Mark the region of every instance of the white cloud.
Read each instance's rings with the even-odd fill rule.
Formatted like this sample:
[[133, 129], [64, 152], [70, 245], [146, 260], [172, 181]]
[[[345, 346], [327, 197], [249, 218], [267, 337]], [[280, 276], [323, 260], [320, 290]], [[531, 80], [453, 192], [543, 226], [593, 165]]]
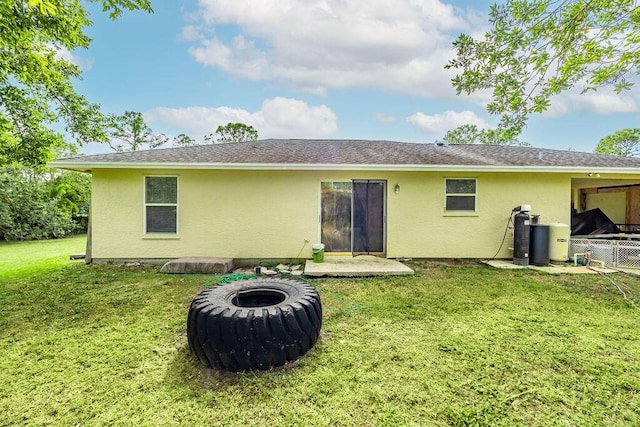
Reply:
[[392, 123], [396, 121], [396, 117], [389, 115], [385, 113], [375, 113], [374, 116], [377, 122], [384, 123]]
[[613, 92], [600, 92], [592, 92], [588, 94], [580, 95], [571, 95], [571, 100], [577, 105], [581, 105], [583, 109], [598, 114], [609, 114], [620, 113], [639, 112], [638, 101], [628, 94], [622, 94], [618, 95]]
[[204, 40], [204, 36], [200, 28], [194, 25], [189, 25], [184, 27], [183, 26], [181, 33], [178, 37], [178, 41], [191, 42], [198, 42]]
[[[457, 71], [443, 68], [454, 55], [453, 41], [461, 31], [481, 39], [487, 26], [487, 16], [471, 8], [462, 9], [440, 0], [396, 0], [391, 7], [385, 0], [354, 2], [339, 0], [198, 0], [198, 8], [190, 25], [184, 27], [180, 39], [187, 43], [190, 55], [202, 65], [222, 70], [232, 76], [254, 80], [269, 80], [288, 83], [299, 90], [320, 96], [327, 96], [330, 89], [375, 88], [383, 91], [416, 95], [434, 99], [462, 99], [484, 107], [492, 99], [490, 90], [479, 91], [464, 97], [457, 97], [450, 81]], [[600, 91], [595, 94], [580, 95], [574, 90], [552, 99], [551, 107], [545, 115], [558, 116], [583, 112], [588, 113], [607, 114], [640, 110], [640, 93], [620, 96], [610, 93], [606, 96]], [[476, 8], [487, 9], [485, 4]]]
[[471, 30], [468, 22], [477, 22], [476, 16], [469, 12], [463, 12], [440, 0], [398, 0], [391, 7], [387, 1], [347, 2], [340, 0], [238, 0], [234, 1], [200, 0], [200, 23], [183, 29], [183, 39], [193, 41], [188, 51], [199, 62], [207, 66], [219, 68], [233, 75], [256, 80], [277, 79], [292, 82], [297, 88], [324, 95], [329, 88], [370, 87], [434, 97], [455, 97], [450, 81], [454, 73], [443, 68], [453, 54], [451, 43], [458, 32]]
[[230, 122], [240, 122], [254, 127], [258, 132], [261, 139], [274, 138], [317, 138], [330, 136], [337, 132], [338, 128], [336, 114], [326, 105], [310, 106], [305, 102], [294, 99], [278, 97], [264, 101], [260, 110], [255, 112], [250, 112], [244, 109], [225, 107], [197, 107], [175, 108], [158, 107], [144, 113], [145, 121], [160, 123], [178, 129], [196, 139], [201, 140], [203, 136], [214, 132], [219, 125], [224, 125]]
[[56, 58], [64, 60], [77, 66], [83, 71], [88, 71], [94, 66], [93, 60], [87, 59], [74, 54], [64, 47], [53, 46], [51, 46], [55, 53]]
[[457, 112], [449, 110], [439, 114], [429, 115], [418, 112], [406, 118], [406, 121], [416, 126], [423, 132], [431, 136], [438, 137], [442, 137], [447, 131], [452, 130], [464, 124], [470, 124], [478, 126], [480, 128], [490, 128], [489, 124], [479, 117], [472, 111], [468, 111]]
[[576, 89], [564, 93], [551, 99], [551, 103], [550, 107], [543, 115], [549, 117], [558, 117], [570, 114], [576, 114], [591, 113], [601, 115], [608, 115], [622, 113], [634, 113], [640, 111], [640, 98], [637, 93], [633, 91], [625, 92], [618, 94], [612, 89], [608, 88], [602, 88], [597, 91], [582, 94]]
[[234, 37], [230, 45], [226, 45], [215, 38], [208, 40], [203, 40], [200, 48], [193, 48], [189, 49], [190, 54], [198, 61], [206, 65], [220, 68], [228, 72], [244, 77], [255, 80], [263, 78], [269, 74], [269, 65], [265, 53], [256, 48], [254, 41], [248, 40], [241, 35]]

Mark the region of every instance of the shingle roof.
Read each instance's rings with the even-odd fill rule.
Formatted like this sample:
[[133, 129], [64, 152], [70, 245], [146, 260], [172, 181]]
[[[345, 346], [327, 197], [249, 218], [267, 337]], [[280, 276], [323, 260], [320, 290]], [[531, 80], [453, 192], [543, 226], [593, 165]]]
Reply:
[[101, 154], [62, 159], [53, 162], [50, 166], [77, 169], [85, 165], [88, 169], [104, 167], [129, 167], [151, 165], [159, 166], [180, 165], [197, 165], [215, 168], [217, 164], [229, 167], [234, 165], [258, 168], [262, 165], [303, 166], [352, 165], [356, 168], [366, 166], [414, 166], [419, 167], [444, 166], [478, 167], [483, 169], [524, 167], [545, 168], [637, 168], [640, 174], [640, 158], [623, 157], [579, 152], [515, 146], [481, 145], [443, 145], [371, 140], [303, 140], [299, 139], [279, 140], [272, 139], [252, 142], [195, 146], [120, 153]]

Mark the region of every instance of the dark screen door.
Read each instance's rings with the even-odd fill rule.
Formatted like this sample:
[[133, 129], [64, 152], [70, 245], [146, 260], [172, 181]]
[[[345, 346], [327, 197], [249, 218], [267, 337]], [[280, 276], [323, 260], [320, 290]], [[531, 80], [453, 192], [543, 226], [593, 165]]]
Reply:
[[385, 254], [385, 207], [386, 181], [364, 180], [353, 180], [352, 208], [352, 252], [355, 254]]

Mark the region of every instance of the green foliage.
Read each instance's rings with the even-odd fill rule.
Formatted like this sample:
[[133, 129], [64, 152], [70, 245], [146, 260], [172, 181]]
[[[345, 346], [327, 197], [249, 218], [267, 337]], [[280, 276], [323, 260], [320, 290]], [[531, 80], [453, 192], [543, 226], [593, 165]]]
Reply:
[[150, 0], [88, 0], [92, 2], [101, 2], [103, 6], [103, 12], [108, 12], [111, 19], [118, 19], [124, 10], [132, 11], [137, 10], [145, 11], [149, 13], [153, 13]]
[[492, 90], [492, 100], [487, 106], [488, 112], [501, 116], [500, 127], [512, 137], [518, 135], [526, 124], [527, 117], [533, 113], [540, 113], [549, 108], [551, 97], [582, 83], [584, 92], [610, 85], [618, 91], [630, 89], [631, 83], [626, 78], [637, 75], [640, 62], [640, 11], [635, 0], [508, 0], [503, 4], [496, 4], [491, 7], [489, 23], [491, 27], [483, 39], [477, 40], [463, 33], [454, 43], [457, 55], [446, 67], [462, 71], [451, 81], [458, 93], [471, 93], [487, 89]]
[[92, 178], [90, 174], [68, 171], [59, 171], [49, 177], [47, 184], [50, 190], [50, 195], [57, 200], [59, 200], [58, 207], [75, 225], [74, 233], [83, 233], [87, 231], [90, 207], [91, 187]]
[[[471, 264], [451, 268], [437, 263], [414, 263], [415, 276], [316, 280], [324, 308], [322, 335], [314, 350], [292, 365], [272, 371], [232, 374], [200, 369], [188, 350], [185, 331], [188, 306], [211, 276], [158, 274], [150, 267], [86, 266], [68, 262], [64, 269], [28, 272], [0, 282], [0, 412], [6, 425], [79, 425], [370, 426], [519, 426], [530, 425], [615, 426], [640, 425], [640, 375], [638, 367], [640, 316], [607, 279], [597, 275], [550, 275], [527, 271], [496, 270]], [[629, 297], [638, 302], [640, 288], [638, 280], [617, 274], [607, 276], [621, 286], [625, 281], [631, 290]], [[48, 242], [29, 242], [30, 253], [44, 256], [52, 251], [51, 246], [38, 251], [37, 247]], [[0, 245], [0, 260], [16, 251], [17, 244]]]
[[529, 146], [530, 144], [518, 140], [515, 135], [500, 129], [480, 129], [475, 125], [466, 124], [462, 125], [455, 129], [448, 131], [443, 138], [448, 144], [474, 144], [497, 145], [510, 145]]
[[596, 153], [605, 154], [610, 154], [622, 156], [636, 156], [640, 155], [640, 128], [626, 128], [618, 131], [601, 139], [598, 144], [595, 150]]
[[171, 138], [161, 133], [156, 135], [153, 131], [145, 122], [141, 112], [126, 111], [123, 115], [113, 115], [109, 116], [108, 132], [108, 143], [111, 148], [118, 152], [131, 151], [136, 151], [142, 149], [156, 149], [166, 144], [171, 141], [173, 146], [190, 146], [197, 145], [197, 141], [185, 134], [179, 134], [178, 136]]
[[24, 240], [57, 238], [82, 231], [87, 231], [80, 225], [82, 214], [88, 214], [90, 187], [90, 177], [74, 172], [64, 172], [57, 175], [41, 174], [16, 166], [8, 166], [0, 169], [0, 240]]
[[173, 145], [178, 146], [192, 146], [197, 145], [197, 141], [185, 134], [179, 134], [179, 135], [173, 138]]
[[167, 142], [167, 137], [162, 134], [154, 134], [152, 129], [146, 124], [141, 112], [126, 111], [123, 115], [110, 115], [108, 133], [109, 138], [108, 143], [111, 148], [118, 152], [129, 151], [136, 151], [143, 148], [150, 149], [157, 148]]
[[[77, 146], [89, 141], [106, 141], [104, 129], [106, 122], [97, 105], [91, 103], [75, 91], [72, 82], [82, 74], [79, 67], [61, 58], [59, 52], [63, 50], [71, 51], [89, 46], [90, 39], [83, 31], [90, 23], [85, 7], [77, 0], [0, 0], [0, 165], [19, 163], [30, 166], [42, 165], [61, 152], [73, 152]], [[104, 9], [115, 19], [124, 10], [140, 9], [151, 13], [149, 0], [101, 0]], [[73, 142], [66, 141], [62, 134], [54, 128], [60, 123], [64, 124], [65, 130], [72, 138]]]
[[480, 131], [476, 125], [464, 124], [455, 129], [447, 131], [447, 132], [443, 138], [444, 141], [450, 144], [476, 144], [480, 143]]
[[[217, 140], [218, 143], [231, 143], [251, 141], [256, 141], [258, 138], [258, 131], [253, 128], [252, 126], [241, 123], [231, 123], [231, 122], [224, 126], [220, 125], [216, 130]], [[214, 140], [213, 134], [205, 137], [206, 141], [210, 142]]]

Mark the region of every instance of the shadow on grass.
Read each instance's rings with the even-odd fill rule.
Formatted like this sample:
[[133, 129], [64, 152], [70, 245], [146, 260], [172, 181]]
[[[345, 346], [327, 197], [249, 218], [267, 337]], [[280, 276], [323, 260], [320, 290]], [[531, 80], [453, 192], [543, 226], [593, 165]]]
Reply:
[[280, 381], [304, 372], [312, 362], [314, 355], [322, 346], [321, 340], [300, 359], [288, 363], [283, 366], [266, 370], [255, 370], [236, 372], [208, 368], [201, 364], [194, 355], [192, 355], [187, 343], [186, 335], [182, 334], [177, 344], [177, 350], [168, 365], [165, 380], [168, 386], [179, 388], [185, 388], [198, 393], [210, 391], [220, 391], [220, 387], [233, 387], [254, 384], [256, 380], [268, 382], [275, 379]]

